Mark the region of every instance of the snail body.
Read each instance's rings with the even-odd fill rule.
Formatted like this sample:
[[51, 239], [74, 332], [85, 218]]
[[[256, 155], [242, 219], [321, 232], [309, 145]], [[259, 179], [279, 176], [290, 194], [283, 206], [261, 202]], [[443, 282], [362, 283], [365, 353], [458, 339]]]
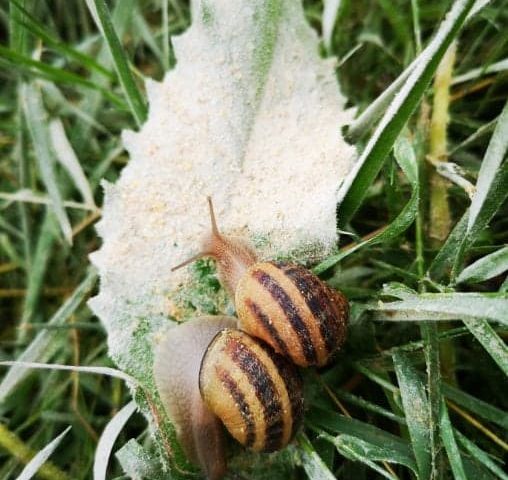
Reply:
[[164, 407], [175, 428], [178, 439], [190, 461], [201, 466], [209, 480], [218, 480], [224, 475], [226, 468], [222, 425], [215, 415], [208, 409], [202, 400], [199, 390], [199, 374], [202, 358], [208, 345], [217, 333], [224, 328], [236, 326], [236, 318], [222, 316], [206, 316], [194, 319], [170, 329], [160, 343], [156, 346], [154, 361], [154, 379]]
[[239, 327], [246, 332], [265, 341], [277, 352], [290, 358], [296, 365], [304, 367], [326, 365], [334, 353], [341, 347], [345, 340], [349, 313], [349, 303], [343, 294], [330, 288], [309, 270], [298, 264], [281, 262], [265, 262], [259, 261], [255, 252], [241, 239], [222, 235], [218, 229], [211, 200], [208, 198], [212, 227], [203, 244], [202, 252], [174, 268], [179, 268], [200, 257], [209, 256], [216, 260], [219, 279], [234, 301], [239, 321]]

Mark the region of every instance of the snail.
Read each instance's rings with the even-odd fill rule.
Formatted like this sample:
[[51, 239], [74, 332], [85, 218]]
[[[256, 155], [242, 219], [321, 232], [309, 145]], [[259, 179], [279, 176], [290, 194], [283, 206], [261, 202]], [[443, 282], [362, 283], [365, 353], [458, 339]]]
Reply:
[[211, 233], [205, 237], [201, 252], [171, 270], [178, 269], [201, 257], [210, 256], [216, 260], [219, 279], [226, 290], [234, 300], [240, 329], [266, 342], [278, 353], [290, 358], [294, 364], [304, 367], [326, 365], [332, 356], [344, 343], [349, 313], [349, 303], [342, 293], [332, 289], [305, 267], [293, 263], [269, 261], [259, 261], [256, 253], [243, 239], [222, 235], [218, 229], [212, 202], [209, 196], [208, 200], [211, 222]]
[[154, 363], [154, 379], [163, 404], [176, 429], [177, 436], [188, 458], [200, 465], [208, 480], [219, 480], [226, 473], [223, 433], [219, 418], [234, 438], [243, 445], [255, 451], [272, 451], [285, 447], [293, 437], [303, 417], [303, 384], [298, 372], [292, 364], [264, 343], [235, 328], [236, 318], [224, 316], [205, 316], [193, 319], [171, 329], [156, 347]]
[[343, 294], [333, 290], [303, 266], [287, 262], [259, 261], [255, 252], [242, 238], [226, 237], [219, 232], [211, 199], [208, 197], [212, 233], [205, 238], [201, 252], [171, 270], [176, 270], [201, 257], [210, 256], [216, 260], [219, 279], [226, 290], [234, 300], [238, 317], [212, 316], [196, 318], [170, 330], [155, 352], [154, 377], [162, 401], [176, 428], [177, 435], [189, 459], [200, 465], [209, 480], [219, 480], [227, 470], [220, 421], [238, 442], [254, 451], [269, 452], [282, 448], [291, 441], [303, 418], [303, 383], [294, 364], [303, 367], [325, 365], [345, 341], [349, 305]]

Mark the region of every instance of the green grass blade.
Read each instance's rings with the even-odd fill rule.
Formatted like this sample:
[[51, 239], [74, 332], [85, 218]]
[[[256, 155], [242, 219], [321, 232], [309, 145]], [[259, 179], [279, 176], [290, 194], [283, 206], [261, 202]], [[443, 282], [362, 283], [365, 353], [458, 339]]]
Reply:
[[33, 35], [37, 35], [42, 40], [49, 46], [64, 56], [75, 60], [90, 70], [94, 70], [103, 75], [111, 79], [113, 78], [113, 74], [97, 62], [91, 57], [69, 46], [65, 43], [55, 38], [47, 28], [46, 28], [17, 1], [11, 0], [12, 4], [22, 13], [22, 20], [19, 21], [22, 27], [23, 27]]
[[[131, 27], [133, 13], [136, 9], [137, 2], [133, 0], [123, 0], [116, 3], [112, 13], [112, 19], [115, 29], [120, 39]], [[79, 105], [84, 114], [92, 118], [96, 119], [100, 116], [99, 110], [103, 103], [104, 99], [99, 91], [87, 90]], [[97, 55], [97, 61], [107, 68], [114, 68], [112, 59], [108, 47], [105, 42], [103, 42]], [[75, 148], [79, 151], [87, 146], [87, 139], [90, 133], [91, 125], [88, 123], [80, 125], [80, 134]], [[111, 89], [111, 83], [109, 79], [92, 71], [90, 79], [102, 89], [107, 90]], [[128, 110], [127, 104], [125, 109]]]
[[378, 405], [348, 392], [344, 390], [334, 390], [334, 392], [338, 397], [343, 399], [368, 411], [375, 413], [391, 420], [405, 426], [406, 422], [404, 418]]
[[481, 258], [463, 270], [456, 280], [457, 283], [471, 283], [482, 282], [502, 274], [508, 269], [508, 246], [507, 246]]
[[459, 144], [452, 148], [450, 152], [450, 156], [453, 156], [456, 152], [469, 146], [473, 144], [479, 140], [484, 136], [493, 132], [497, 123], [498, 117], [495, 118], [474, 131], [473, 133]]
[[305, 435], [301, 434], [298, 437], [300, 447], [299, 452], [302, 464], [303, 467], [307, 475], [310, 480], [335, 480], [335, 476], [330, 471], [324, 462], [319, 456], [310, 442]]
[[508, 174], [507, 162], [504, 162], [504, 173], [502, 165], [508, 150], [508, 101], [507, 101], [502, 112], [499, 117], [497, 124], [486, 152], [481, 166], [476, 185], [476, 192], [472, 200], [468, 221], [468, 234], [474, 237], [469, 242], [473, 241], [476, 233], [483, 230], [497, 210], [500, 203], [498, 197], [505, 198], [508, 194], [507, 184]]
[[25, 116], [32, 139], [40, 172], [45, 186], [52, 201], [51, 209], [55, 214], [63, 234], [68, 243], [72, 245], [72, 229], [64, 207], [57, 180], [55, 168], [55, 160], [49, 137], [48, 128], [48, 116], [44, 108], [40, 91], [34, 84], [23, 84], [22, 97]]
[[503, 72], [508, 70], [508, 59], [504, 59], [494, 63], [485, 67], [477, 68], [463, 74], [454, 77], [452, 81], [452, 85], [454, 85], [476, 79], [480, 78], [484, 75], [495, 73]]
[[463, 321], [469, 330], [480, 343], [507, 376], [508, 376], [508, 347], [506, 344], [486, 321], [481, 319], [464, 319]]
[[[55, 342], [57, 336], [61, 336], [60, 331], [47, 329], [40, 332], [29, 345], [17, 358], [19, 361], [28, 362], [46, 362], [50, 360], [61, 343]], [[66, 300], [45, 325], [50, 326], [58, 326], [64, 324], [78, 308], [84, 299], [90, 292], [96, 283], [97, 273], [93, 268], [75, 290], [71, 296]], [[6, 400], [23, 379], [27, 376], [29, 372], [25, 367], [13, 366], [3, 378], [0, 384], [0, 404]]]
[[382, 476], [390, 480], [397, 480], [397, 478], [377, 464], [373, 459], [381, 458], [386, 455], [382, 455], [382, 449], [378, 447], [372, 447], [367, 443], [353, 437], [348, 437], [344, 435], [339, 435], [331, 440], [340, 454], [353, 461], [362, 463], [368, 466]]
[[508, 147], [508, 101], [497, 121], [495, 129], [490, 141], [481, 166], [476, 186], [476, 192], [472, 200], [471, 206], [455, 227], [430, 267], [429, 272], [434, 278], [442, 277], [447, 268], [451, 267], [450, 279], [454, 280], [463, 263], [464, 256], [476, 240], [478, 236], [488, 225], [498, 210], [503, 204], [508, 195], [508, 162], [504, 161]]
[[138, 14], [134, 16], [133, 22], [133, 26], [136, 32], [150, 49], [157, 58], [162, 65], [164, 60], [163, 54], [159, 47], [149, 26], [142, 15], [138, 13]]
[[[40, 468], [48, 459], [60, 444], [65, 436], [69, 431], [72, 428], [69, 426], [60, 434], [56, 437], [33, 457], [31, 461], [27, 464], [17, 479], [18, 480], [29, 480], [34, 477]], [[60, 480], [64, 480], [68, 478], [67, 476], [63, 477], [59, 477]]]
[[35, 74], [58, 83], [62, 83], [68, 85], [84, 87], [88, 89], [97, 90], [106, 98], [119, 107], [123, 109], [125, 105], [123, 101], [117, 95], [95, 83], [84, 78], [79, 75], [60, 69], [10, 50], [0, 45], [0, 57], [7, 60], [10, 67], [27, 73], [33, 75]]
[[425, 52], [420, 56], [414, 69], [410, 74], [406, 82], [387, 110], [348, 178], [341, 187], [338, 197], [343, 199], [338, 208], [339, 226], [344, 226], [352, 217], [361, 204], [369, 187], [372, 183], [380, 170], [397, 137], [420, 101], [440, 61], [450, 44], [457, 35], [467, 16], [473, 4], [473, 0], [458, 0], [453, 4], [452, 8]]
[[473, 413], [507, 430], [508, 430], [508, 412], [502, 410], [461, 390], [442, 381], [442, 391], [444, 396]]
[[53, 82], [42, 80], [40, 81], [43, 91], [44, 97], [48, 99], [48, 101], [57, 106], [63, 117], [64, 116], [74, 116], [78, 120], [76, 128], [80, 127], [80, 131], [85, 126], [90, 126], [106, 136], [111, 136], [111, 133], [107, 130], [105, 126], [91, 116], [80, 107], [79, 104], [74, 104], [74, 102], [69, 102], [68, 100], [57, 86]]
[[[27, 33], [25, 29], [21, 24], [24, 18], [24, 13], [15, 7], [18, 2], [11, 0], [9, 2], [9, 24], [9, 45], [12, 50], [21, 53], [26, 53], [28, 50]], [[29, 3], [27, 0], [19, 0], [23, 5]]]
[[437, 326], [435, 322], [428, 321], [423, 323], [420, 327], [421, 334], [424, 345], [424, 350], [426, 366], [427, 387], [428, 395], [429, 421], [428, 425], [430, 441], [431, 471], [431, 478], [437, 480], [440, 476], [440, 471], [439, 467], [441, 462], [440, 454], [441, 444], [441, 440], [439, 436], [439, 425], [441, 394], [441, 376], [440, 355]]
[[347, 131], [347, 137], [351, 142], [355, 142], [368, 132], [372, 126], [379, 118], [390, 104], [397, 93], [405, 83], [411, 73], [414, 69], [416, 63], [416, 59], [380, 94], [351, 124]]
[[445, 277], [446, 273], [450, 272], [454, 265], [455, 261], [461, 250], [464, 239], [466, 235], [469, 212], [468, 209], [456, 224], [438, 253], [433, 260], [426, 275], [438, 281]]
[[420, 20], [420, 10], [418, 0], [411, 0], [412, 18], [414, 37], [416, 52], [420, 53], [422, 49], [421, 31]]
[[462, 460], [455, 438], [454, 433], [449, 417], [447, 407], [444, 401], [441, 401], [440, 424], [441, 437], [452, 469], [453, 475], [455, 480], [467, 480], [467, 477], [463, 467]]
[[28, 271], [27, 291], [24, 299], [21, 320], [19, 324], [17, 340], [23, 343], [27, 335], [27, 328], [35, 313], [43, 285], [43, 282], [52, 248], [56, 238], [56, 228], [54, 224], [54, 218], [47, 210], [42, 222], [33, 257], [30, 267]]
[[498, 464], [492, 460], [491, 456], [481, 449], [474, 443], [465, 436], [459, 431], [455, 430], [455, 435], [462, 446], [466, 451], [472, 455], [475, 459], [481, 463], [493, 473], [503, 480], [508, 480], [508, 476]]
[[366, 305], [366, 309], [373, 312], [373, 318], [377, 320], [394, 321], [406, 321], [429, 320], [448, 320], [468, 318], [485, 318], [508, 325], [508, 299], [505, 294], [485, 294], [473, 293], [453, 293], [413, 295], [400, 301], [390, 302], [379, 301], [375, 304]]
[[432, 420], [430, 416], [429, 407], [424, 385], [416, 372], [404, 354], [396, 353], [392, 356], [399, 386], [407, 424], [417, 465], [420, 478], [425, 479], [430, 478], [432, 467], [432, 460], [430, 446], [431, 439], [429, 428]]
[[50, 139], [58, 162], [65, 168], [72, 179], [76, 187], [80, 192], [85, 204], [95, 209], [97, 208], [95, 204], [91, 188], [73, 148], [68, 139], [62, 121], [58, 118], [51, 120], [49, 128]]
[[313, 407], [305, 418], [308, 424], [318, 429], [338, 434], [344, 434], [356, 437], [378, 447], [385, 448], [396, 451], [399, 456], [404, 457], [404, 463], [409, 463], [414, 462], [414, 456], [408, 443], [399, 437], [367, 423], [318, 407]]
[[[339, 452], [355, 461], [359, 461], [367, 465], [373, 469], [376, 462], [385, 462], [403, 465], [410, 469], [416, 474], [417, 472], [417, 467], [414, 459], [409, 460], [405, 455], [400, 455], [398, 451], [372, 444], [360, 438], [344, 434], [333, 437], [324, 433], [322, 437], [333, 443]], [[390, 476], [389, 478], [394, 478]], [[378, 469], [376, 469], [380, 473]]]
[[397, 161], [410, 183], [412, 188], [411, 198], [394, 220], [384, 229], [376, 235], [350, 248], [344, 250], [335, 255], [329, 257], [313, 268], [314, 273], [320, 274], [351, 254], [367, 246], [391, 241], [396, 238], [410, 227], [416, 217], [419, 201], [419, 189], [418, 170], [414, 151], [409, 141], [406, 137], [401, 137], [395, 144], [394, 154]]
[[95, 19], [109, 49], [121, 85], [132, 113], [138, 126], [142, 125], [146, 118], [147, 108], [143, 98], [135, 82], [124, 51], [114, 28], [110, 14], [106, 4], [103, 0], [87, 0], [87, 4], [91, 12]]
[[379, 4], [384, 11], [387, 18], [392, 27], [392, 30], [395, 36], [398, 37], [399, 42], [403, 45], [411, 46], [411, 35], [410, 28], [407, 24], [406, 19], [399, 7], [395, 3], [388, 0], [379, 0]]

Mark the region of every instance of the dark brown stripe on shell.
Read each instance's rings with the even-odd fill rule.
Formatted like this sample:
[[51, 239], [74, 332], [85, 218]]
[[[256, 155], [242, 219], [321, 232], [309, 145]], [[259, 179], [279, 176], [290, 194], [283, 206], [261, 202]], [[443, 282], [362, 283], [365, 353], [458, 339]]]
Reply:
[[281, 445], [283, 430], [277, 425], [281, 422], [282, 410], [278, 394], [274, 384], [268, 372], [257, 355], [244, 344], [235, 339], [230, 337], [226, 350], [227, 353], [236, 365], [242, 370], [249, 380], [250, 385], [254, 388], [255, 393], [262, 406], [266, 425], [265, 445], [262, 450], [266, 450], [268, 446], [272, 449], [277, 449]]
[[287, 356], [290, 356], [288, 350], [287, 346], [270, 320], [268, 316], [263, 312], [260, 306], [251, 300], [248, 297], [245, 301], [245, 305], [260, 324], [269, 332], [270, 336], [274, 339], [282, 353]]
[[253, 415], [243, 393], [234, 379], [230, 376], [228, 372], [221, 368], [217, 368], [217, 375], [221, 382], [232, 396], [237, 407], [244, 421], [246, 430], [246, 441], [245, 446], [250, 447], [254, 444], [256, 435], [255, 421], [254, 420]]
[[252, 272], [253, 277], [265, 288], [280, 306], [294, 330], [300, 342], [305, 358], [309, 364], [313, 364], [317, 363], [317, 355], [308, 329], [305, 323], [299, 314], [296, 307], [289, 296], [279, 284], [268, 274], [261, 270], [256, 270]]
[[337, 310], [334, 306], [334, 299], [329, 288], [320, 279], [303, 267], [298, 265], [292, 264], [279, 263], [274, 264], [283, 271], [290, 280], [298, 289], [312, 314], [319, 322], [319, 327], [327, 352], [331, 353], [336, 349], [339, 335], [339, 327], [338, 323], [342, 323], [342, 319], [338, 318]]
[[291, 410], [289, 419], [292, 429], [291, 428], [290, 440], [294, 437], [303, 419], [304, 406], [303, 391], [303, 380], [298, 370], [295, 365], [281, 355], [277, 354], [268, 344], [260, 343], [261, 346], [270, 357], [276, 366], [284, 383], [289, 398]]

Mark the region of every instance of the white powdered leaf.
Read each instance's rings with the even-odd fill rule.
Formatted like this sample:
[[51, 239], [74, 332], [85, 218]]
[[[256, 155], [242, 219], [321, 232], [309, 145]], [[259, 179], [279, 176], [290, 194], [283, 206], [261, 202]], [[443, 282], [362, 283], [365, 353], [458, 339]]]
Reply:
[[178, 65], [159, 83], [148, 80], [149, 117], [140, 132], [124, 132], [123, 140], [131, 159], [115, 185], [105, 184], [104, 215], [97, 228], [103, 239], [103, 248], [91, 256], [101, 275], [101, 292], [90, 304], [108, 329], [110, 352], [119, 366], [137, 375], [151, 372], [151, 363], [143, 346], [132, 339], [140, 333], [147, 339], [174, 311], [171, 295], [188, 277], [188, 269], [172, 272], [171, 268], [199, 251], [202, 238], [210, 230], [206, 196], [212, 196], [221, 231], [245, 236], [257, 244], [262, 257], [278, 254], [292, 254], [301, 259], [318, 258], [330, 253], [337, 244], [336, 211], [339, 186], [354, 162], [355, 149], [344, 141], [340, 128], [350, 122], [354, 112], [344, 109], [345, 102], [335, 77], [334, 61], [320, 59], [318, 37], [305, 21], [301, 2], [292, 0], [193, 0], [192, 5], [192, 26], [182, 35], [173, 40]]

